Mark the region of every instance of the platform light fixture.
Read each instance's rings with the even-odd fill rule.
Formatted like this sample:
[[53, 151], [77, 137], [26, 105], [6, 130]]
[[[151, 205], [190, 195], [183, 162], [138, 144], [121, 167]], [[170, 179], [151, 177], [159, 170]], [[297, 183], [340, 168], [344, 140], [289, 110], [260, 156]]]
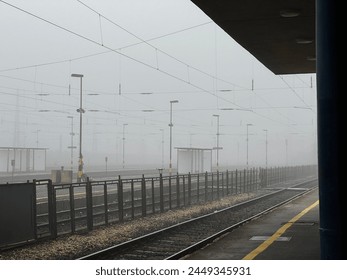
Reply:
[[280, 11], [280, 16], [284, 18], [294, 18], [299, 16], [300, 15], [300, 11], [296, 9], [285, 9]]

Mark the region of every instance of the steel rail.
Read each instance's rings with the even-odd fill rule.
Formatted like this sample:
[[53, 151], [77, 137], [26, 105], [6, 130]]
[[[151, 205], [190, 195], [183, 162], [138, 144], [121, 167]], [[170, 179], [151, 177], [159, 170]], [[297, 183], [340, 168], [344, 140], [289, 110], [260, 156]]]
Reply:
[[128, 248], [133, 247], [142, 242], [146, 243], [146, 240], [155, 239], [155, 237], [174, 230], [178, 230], [187, 225], [226, 212], [242, 207], [249, 206], [255, 203], [280, 193], [289, 189], [302, 191], [300, 193], [295, 195], [252, 216], [215, 233], [210, 236], [199, 241], [165, 258], [166, 259], [178, 259], [202, 247], [211, 242], [216, 238], [236, 228], [249, 221], [267, 213], [272, 210], [309, 192], [313, 188], [307, 189], [304, 186], [315, 182], [318, 180], [314, 180], [306, 181], [295, 185], [289, 188], [280, 189], [273, 192], [244, 202], [233, 205], [223, 209], [188, 220], [153, 232], [107, 248], [87, 255], [79, 258], [79, 260], [98, 259], [103, 259], [103, 257], [109, 255], [113, 252], [123, 252]]

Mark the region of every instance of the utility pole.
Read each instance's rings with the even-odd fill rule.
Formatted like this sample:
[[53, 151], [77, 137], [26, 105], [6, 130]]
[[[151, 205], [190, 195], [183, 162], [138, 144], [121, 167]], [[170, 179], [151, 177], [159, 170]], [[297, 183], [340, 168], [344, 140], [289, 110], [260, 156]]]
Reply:
[[75, 145], [74, 147], [74, 143], [73, 139], [75, 134], [73, 128], [73, 116], [69, 116], [67, 117], [71, 119], [71, 133], [70, 131], [71, 141], [70, 145], [71, 146], [67, 147], [71, 149], [70, 155], [71, 153], [70, 158], [71, 156], [70, 162], [71, 166], [71, 170], [73, 170], [73, 149], [77, 148], [76, 147]]
[[77, 182], [81, 182], [82, 181], [83, 173], [83, 165], [82, 146], [82, 114], [86, 112], [85, 111], [82, 107], [82, 81], [83, 75], [81, 74], [71, 74], [71, 77], [75, 77], [80, 78], [80, 106], [77, 110], [77, 111], [80, 115], [80, 125], [79, 144], [79, 160], [77, 178]]
[[122, 137], [123, 142], [123, 146], [122, 159], [122, 165], [124, 170], [125, 166], [125, 126], [129, 125], [125, 123], [124, 125], [123, 123], [123, 139]]
[[220, 136], [219, 129], [219, 119], [220, 115], [216, 114], [215, 114], [212, 116], [217, 118], [217, 134], [216, 132], [217, 140], [217, 162], [216, 164], [217, 168], [217, 172], [219, 169], [219, 134]]
[[286, 166], [288, 166], [288, 139], [285, 139], [286, 151]]
[[161, 157], [162, 163], [162, 170], [164, 167], [164, 129], [160, 129], [160, 130], [162, 133], [161, 145], [162, 147], [162, 153]]
[[172, 120], [172, 104], [177, 103], [178, 103], [178, 100], [171, 100], [170, 103], [170, 121], [169, 125], [170, 129], [170, 155], [169, 170], [169, 174], [171, 177], [172, 171], [172, 129], [173, 125]]
[[266, 132], [266, 139], [265, 143], [266, 149], [265, 147], [266, 162], [266, 169], [268, 166], [268, 130], [266, 129], [263, 130]]
[[247, 170], [249, 165], [248, 159], [249, 157], [249, 149], [248, 151], [249, 147], [248, 149], [249, 143], [249, 131], [248, 127], [253, 125], [254, 124], [247, 123], [246, 127], [247, 127], [246, 135], [247, 133], [246, 140], [247, 147], [246, 156], [246, 160]]

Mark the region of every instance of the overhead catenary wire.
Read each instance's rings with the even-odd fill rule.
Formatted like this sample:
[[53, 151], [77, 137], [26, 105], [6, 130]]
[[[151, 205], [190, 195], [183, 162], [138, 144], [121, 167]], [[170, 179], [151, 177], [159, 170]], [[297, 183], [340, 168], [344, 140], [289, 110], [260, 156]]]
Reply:
[[[186, 83], [196, 88], [201, 90], [206, 93], [216, 96], [215, 94], [199, 86], [192, 83], [189, 83], [185, 80], [168, 72], [161, 69], [156, 69], [156, 67], [128, 55], [124, 53], [122, 53], [115, 49], [113, 49], [105, 45], [102, 45], [98, 42], [85, 36], [66, 28], [32, 13], [14, 5], [2, 0], [0, 0], [0, 2], [1, 2], [22, 12], [34, 17], [51, 25], [55, 27], [65, 31], [69, 33], [85, 40], [92, 43], [103, 47], [109, 50], [119, 54], [131, 60], [143, 65], [147, 67], [158, 71], [168, 76], [184, 83]], [[243, 107], [231, 101], [224, 98], [220, 98], [225, 101], [230, 103], [240, 108], [242, 108]]]
[[[120, 117], [124, 117], [136, 119], [140, 120], [144, 120], [142, 116], [134, 116], [126, 114], [123, 113], [126, 112], [130, 112], [128, 111], [122, 110], [124, 111], [119, 111], [113, 110], [105, 106], [98, 104], [100, 105], [96, 105], [100, 108], [105, 109], [102, 113], [106, 113], [115, 114]], [[58, 105], [63, 105], [69, 108], [65, 108], [65, 110], [72, 110], [70, 111], [63, 112], [66, 114], [72, 114], [75, 110], [75, 106], [70, 104], [64, 104], [59, 102], [42, 99], [38, 101], [49, 104]], [[33, 97], [21, 94], [5, 92], [0, 90], [0, 94], [14, 96], [16, 96], [32, 100], [37, 101], [35, 97]], [[123, 97], [139, 104], [143, 105], [143, 103], [132, 100], [131, 98]], [[166, 122], [157, 120], [151, 120], [156, 122], [166, 124]], [[98, 119], [109, 120], [109, 118], [105, 118], [95, 117], [93, 118]], [[58, 111], [60, 110], [55, 110], [55, 113], [62, 113]], [[36, 109], [37, 109], [38, 114], [39, 113], [38, 109], [34, 107], [31, 108]], [[159, 111], [156, 107], [155, 109], [154, 107], [155, 111]], [[91, 103], [94, 105], [96, 104]], [[12, 105], [15, 106], [17, 105]]]
[[233, 86], [234, 86], [245, 89], [246, 88], [224, 80], [219, 78], [218, 79], [217, 75], [214, 76], [208, 73], [188, 64], [180, 59], [158, 48], [152, 44], [147, 40], [145, 40], [134, 33], [130, 31], [114, 21], [103, 15], [91, 7], [80, 0], [75, 0], [93, 12], [104, 18], [107, 21], [121, 29], [137, 39], [141, 42], [149, 46], [155, 50], [157, 52], [159, 52], [182, 64], [186, 66], [188, 66], [192, 69], [201, 73], [211, 78], [222, 81]]
[[[0, 70], [0, 72], [23, 69], [42, 66], [52, 65], [52, 64], [69, 62], [71, 65], [71, 61], [76, 60], [87, 58], [98, 55], [108, 53], [115, 50], [106, 51], [97, 53], [66, 60], [63, 60], [45, 63], [26, 66], [13, 68], [5, 69]], [[192, 29], [212, 23], [212, 21], [207, 22], [190, 27], [173, 32], [146, 40], [144, 40], [133, 34], [112, 21], [110, 21], [114, 24], [136, 37], [141, 41], [121, 48], [125, 48], [133, 46], [151, 41], [168, 36], [172, 35]], [[101, 24], [101, 16], [108, 20], [108, 19], [81, 1], [76, 0], [85, 6], [89, 9], [98, 14], [100, 21], [100, 33], [102, 33]], [[11, 4], [1, 0], [1, 2], [19, 10], [27, 13], [38, 18], [40, 18], [33, 14]], [[281, 78], [296, 95], [308, 106], [302, 98], [298, 96], [293, 87], [291, 87], [281, 76]], [[250, 90], [245, 88], [243, 89], [233, 89], [233, 91], [248, 90], [246, 91]], [[59, 26], [41, 18], [40, 19], [50, 23], [58, 27]], [[187, 66], [192, 68], [198, 71], [201, 71], [198, 69], [196, 69], [186, 63]], [[267, 88], [260, 89], [260, 88], [256, 90], [266, 90]], [[303, 80], [299, 78], [304, 84], [306, 84]], [[207, 75], [209, 73], [201, 72]], [[253, 71], [253, 64], [252, 66], [252, 73]], [[190, 83], [189, 78], [188, 79], [188, 83]], [[222, 80], [227, 83], [230, 82]], [[216, 76], [212, 78], [217, 78]], [[168, 55], [170, 54], [165, 53]], [[172, 57], [175, 59], [177, 58]], [[77, 35], [77, 33], [74, 34]], [[252, 88], [253, 90], [253, 85]]]
[[[203, 92], [204, 91], [198, 90], [189, 90], [185, 91], [150, 91], [150, 94], [156, 95], [155, 94], [161, 95], [170, 94], [199, 94]], [[257, 92], [262, 91], [285, 91], [289, 89], [288, 87], [265, 87], [263, 88], [257, 88]], [[64, 90], [69, 89], [67, 86], [41, 82], [36, 82], [36, 83], [41, 85], [42, 86], [54, 87], [64, 89]], [[30, 80], [11, 76], [5, 75], [1, 75], [0, 73], [0, 77], [31, 83], [35, 83], [35, 81]], [[96, 93], [104, 95], [114, 95], [114, 92], [102, 91], [98, 90], [84, 89], [84, 92]], [[123, 90], [123, 94], [130, 95], [134, 95], [143, 94], [144, 92], [145, 91], [141, 91], [131, 92], [130, 91], [124, 92]], [[232, 92], [232, 91], [237, 92], [250, 91], [248, 90], [222, 90], [219, 92], [223, 93]], [[306, 89], [309, 87], [291, 87], [294, 89]], [[59, 94], [55, 94], [51, 93], [49, 94], [56, 95], [65, 95], [65, 93]], [[70, 90], [74, 89], [78, 89], [76, 88], [71, 87], [70, 86]]]
[[[212, 23], [212, 21], [210, 21], [190, 27], [173, 32], [163, 35], [146, 40], [144, 40], [121, 26], [113, 21], [107, 18], [92, 8], [81, 1], [77, 0], [80, 3], [85, 6], [89, 9], [98, 14], [100, 21], [100, 32], [102, 38], [101, 17], [102, 17], [109, 21], [123, 30], [136, 37], [140, 42], [121, 47], [118, 49], [123, 49], [140, 44], [145, 43], [154, 48], [158, 51], [159, 49], [148, 43], [151, 41], [176, 34], [182, 32], [202, 26]], [[62, 60], [58, 61], [39, 64], [26, 66], [7, 69], [0, 70], [0, 72], [3, 72], [12, 70], [16, 70], [35, 67], [44, 66], [59, 63], [71, 62], [72, 61], [90, 57], [115, 51], [114, 49], [111, 50], [97, 53], [79, 57], [72, 59]], [[178, 59], [163, 51], [159, 50], [160, 51], [174, 59], [184, 64], [188, 67], [200, 72], [211, 77], [232, 85], [242, 88], [240, 89], [233, 89], [233, 91], [245, 90], [249, 90], [248, 88], [242, 87], [219, 78], [211, 75], [184, 62]], [[1, 0], [0, 1], [14, 8], [18, 9], [31, 15], [47, 22], [56, 26], [57, 27], [62, 28], [69, 32], [73, 32], [74, 34], [79, 36], [79, 34], [59, 26], [49, 21], [35, 15], [20, 8], [10, 4], [5, 1]], [[85, 37], [83, 39], [89, 39]]]
[[[32, 68], [37, 67], [41, 67], [64, 63], [81, 60], [101, 55], [111, 53], [114, 51], [108, 50], [104, 51], [77, 57], [68, 59], [54, 61], [43, 63], [24, 66], [1, 69], [0, 72], [6, 72], [20, 70]], [[170, 36], [175, 35], [179, 33], [194, 29], [196, 28], [210, 24], [213, 21], [209, 21], [204, 23], [203, 23], [186, 28], [182, 29], [162, 35], [151, 38], [146, 40], [146, 42], [148, 42], [156, 40]], [[119, 51], [139, 45], [144, 43], [141, 41], [139, 42], [138, 42], [119, 47], [118, 49]]]
[[291, 118], [290, 118], [278, 110], [278, 108], [271, 106], [268, 101], [267, 101], [262, 97], [258, 95], [255, 93], [256, 98], [260, 99], [261, 100], [267, 105], [268, 105], [270, 109], [271, 107], [271, 110], [273, 110], [280, 115], [285, 118], [289, 121], [293, 123], [297, 122]]
[[[310, 105], [308, 105], [304, 99], [296, 92], [294, 88], [292, 88], [290, 84], [280, 75], [281, 76], [279, 76], [282, 81], [286, 84], [291, 91], [292, 92], [295, 94], [306, 107], [310, 107]], [[316, 111], [312, 109], [311, 111], [315, 114], [316, 114]]]
[[[35, 81], [14, 77], [4, 75], [0, 75], [0, 77], [3, 77], [16, 80], [32, 83], [35, 83]], [[36, 82], [37, 84], [54, 87], [65, 89], [68, 87], [64, 86], [53, 84], [44, 83], [40, 82]], [[126, 99], [127, 99], [138, 104], [140, 104], [148, 107], [148, 106], [152, 109], [154, 109], [157, 111], [161, 111], [156, 108], [154, 108], [150, 106], [135, 100], [127, 96]], [[114, 93], [110, 93], [91, 90], [85, 90], [87, 92], [103, 94], [107, 94], [114, 95]], [[109, 108], [102, 105], [98, 105], [96, 106], [100, 106], [104, 109], [108, 109], [106, 110], [117, 112]], [[277, 108], [273, 106], [270, 106], [266, 108], [269, 109], [280, 109], [282, 108]], [[52, 93], [45, 91], [44, 94], [46, 93], [50, 95], [60, 95], [58, 94]], [[17, 90], [19, 88], [2, 87], [4, 86], [1, 87], [9, 89]], [[27, 90], [25, 89], [26, 92], [32, 92], [36, 93], [38, 91], [31, 90]], [[259, 109], [254, 107], [253, 113], [264, 116], [260, 114], [255, 112], [254, 111], [255, 110]], [[127, 95], [132, 93], [128, 93], [124, 93], [122, 97], [124, 97]], [[174, 93], [178, 93], [175, 91], [171, 92], [167, 92], [171, 94]], [[193, 92], [194, 93], [201, 93], [200, 89], [199, 91]], [[190, 91], [185, 91], [184, 94], [192, 92]], [[95, 105], [97, 105], [96, 104], [89, 101], [87, 102]], [[286, 90], [289, 88], [282, 88], [280, 89]], [[64, 105], [65, 104], [55, 102], [58, 104]], [[249, 107], [248, 109], [247, 107], [245, 111], [249, 111]], [[118, 112], [121, 111], [119, 107]], [[259, 108], [260, 109], [264, 109], [265, 107], [261, 108]], [[277, 88], [273, 88], [277, 90], [279, 89]], [[138, 93], [134, 93], [132, 94], [140, 94]], [[214, 108], [215, 111], [218, 108]], [[283, 124], [280, 122], [276, 122], [281, 124]]]
[[[102, 45], [98, 42], [85, 36], [73, 31], [59, 25], [32, 13], [14, 5], [2, 0], [0, 0], [3, 3], [20, 11], [36, 18], [58, 28], [76, 36], [85, 40], [89, 42], [103, 47], [109, 50], [119, 54], [131, 60], [143, 65], [147, 67], [158, 71], [164, 74], [177, 80], [190, 85], [204, 92], [214, 96], [237, 107], [241, 109], [247, 109], [233, 102], [228, 99], [221, 97], [212, 92], [192, 83], [161, 69], [156, 69], [156, 67], [142, 61], [120, 52], [105, 45]], [[290, 126], [290, 124], [283, 123], [275, 119], [270, 118], [266, 116], [253, 111], [253, 113], [261, 117], [269, 120], [273, 122], [280, 123], [286, 126]]]
[[[158, 71], [166, 75], [171, 77], [184, 83], [186, 83], [188, 82], [187, 81], [168, 72], [161, 69], [156, 69], [156, 67], [149, 64], [140, 60], [130, 56], [124, 53], [122, 53], [115, 49], [113, 49], [105, 45], [102, 45], [98, 42], [85, 36], [68, 29], [50, 21], [43, 18], [16, 6], [8, 3], [6, 1], [0, 0], [0, 2], [1, 2], [32, 16], [47, 23], [65, 31], [76, 36], [88, 41], [92, 43], [103, 47], [121, 55], [131, 60], [143, 65], [147, 67]], [[201, 90], [206, 93], [213, 95], [215, 95], [215, 94], [205, 89], [204, 89], [197, 85], [190, 83], [187, 84], [189, 84]], [[230, 101], [231, 100], [224, 99], [224, 101], [231, 103], [236, 106], [237, 106], [241, 108], [241, 106]]]
[[295, 76], [298, 80], [302, 82], [302, 84], [306, 85], [308, 87], [312, 88], [313, 86], [312, 82], [312, 78], [313, 78], [311, 74], [309, 83], [301, 78], [298, 74], [295, 74]]

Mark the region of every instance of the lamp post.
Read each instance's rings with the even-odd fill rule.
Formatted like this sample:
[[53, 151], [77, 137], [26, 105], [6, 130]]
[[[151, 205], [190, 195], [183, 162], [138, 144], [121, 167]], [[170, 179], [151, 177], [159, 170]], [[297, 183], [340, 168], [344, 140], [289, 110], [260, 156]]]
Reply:
[[71, 149], [71, 161], [70, 159], [71, 165], [71, 170], [73, 170], [73, 149], [76, 148], [73, 144], [74, 144], [73, 138], [75, 134], [73, 130], [73, 116], [67, 116], [67, 118], [71, 119], [71, 133], [70, 131], [71, 139], [71, 143], [69, 147], [67, 147]]
[[83, 171], [83, 165], [82, 146], [82, 114], [85, 112], [83, 108], [82, 107], [82, 81], [83, 75], [81, 74], [71, 74], [71, 78], [72, 77], [80, 78], [80, 105], [78, 110], [77, 108], [77, 111], [80, 115], [80, 124], [79, 143], [79, 160], [77, 178], [77, 182], [81, 182], [82, 181]]
[[267, 129], [263, 129], [263, 132], [264, 130], [266, 134], [265, 149], [265, 166], [264, 181], [264, 185], [267, 186], [268, 178], [268, 131]]
[[285, 165], [288, 166], [288, 140], [286, 137], [285, 141], [286, 151], [286, 161]]
[[169, 170], [169, 174], [171, 177], [172, 171], [172, 129], [173, 125], [172, 120], [172, 104], [177, 103], [178, 103], [178, 100], [171, 100], [170, 103], [170, 121], [169, 125], [170, 129], [170, 155]]
[[265, 131], [266, 135], [266, 139], [265, 144], [266, 147], [265, 148], [266, 164], [266, 168], [267, 170], [268, 162], [268, 130], [266, 129], [262, 130]]
[[164, 129], [160, 129], [160, 130], [162, 133], [161, 145], [162, 147], [162, 156], [161, 154], [162, 158], [162, 170], [164, 167]]
[[249, 145], [249, 126], [251, 126], [254, 124], [247, 123], [246, 128], [247, 126], [247, 134], [246, 141], [247, 147], [246, 156], [246, 160], [247, 170], [249, 165], [248, 159], [249, 155], [248, 147]]
[[217, 134], [216, 132], [217, 140], [217, 172], [219, 169], [219, 134], [220, 136], [219, 129], [219, 119], [220, 115], [216, 114], [215, 114], [212, 116], [217, 118]]
[[125, 126], [129, 125], [126, 123], [124, 124], [123, 125], [123, 139], [122, 137], [123, 142], [123, 146], [122, 159], [122, 164], [124, 170], [125, 164]]
[[106, 173], [106, 178], [107, 176], [108, 169], [107, 165], [108, 161], [108, 157], [106, 155], [105, 160], [105, 167], [106, 171], [105, 169]]

